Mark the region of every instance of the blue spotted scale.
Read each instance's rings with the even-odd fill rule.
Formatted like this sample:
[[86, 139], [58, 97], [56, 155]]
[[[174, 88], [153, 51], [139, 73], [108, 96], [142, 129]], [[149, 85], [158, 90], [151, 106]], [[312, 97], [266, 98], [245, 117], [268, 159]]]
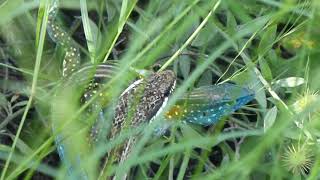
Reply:
[[248, 88], [229, 83], [226, 83], [218, 85], [203, 86], [195, 89], [184, 95], [177, 101], [176, 105], [171, 108], [166, 114], [166, 119], [179, 119], [186, 122], [198, 124], [206, 126], [213, 125], [220, 119], [224, 116], [228, 115], [237, 110], [249, 102], [254, 99], [254, 91]]

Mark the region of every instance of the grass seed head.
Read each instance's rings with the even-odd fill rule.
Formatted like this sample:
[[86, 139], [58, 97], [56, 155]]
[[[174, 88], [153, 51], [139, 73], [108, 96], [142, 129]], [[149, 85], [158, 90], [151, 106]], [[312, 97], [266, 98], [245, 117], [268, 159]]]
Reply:
[[282, 157], [282, 160], [286, 168], [294, 174], [305, 174], [310, 170], [312, 163], [312, 154], [311, 147], [307, 145], [291, 145], [286, 148]]

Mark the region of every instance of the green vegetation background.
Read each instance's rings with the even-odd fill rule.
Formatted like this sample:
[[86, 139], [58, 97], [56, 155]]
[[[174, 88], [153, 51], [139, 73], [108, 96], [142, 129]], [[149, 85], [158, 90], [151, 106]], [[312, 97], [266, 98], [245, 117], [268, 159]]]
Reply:
[[[136, 146], [134, 156], [126, 161], [125, 166], [112, 168], [114, 172], [123, 173], [133, 166], [137, 168], [131, 176], [137, 179], [195, 179], [199, 178], [214, 179], [320, 179], [320, 167], [319, 138], [320, 134], [319, 101], [320, 74], [319, 51], [320, 34], [319, 30], [320, 4], [319, 0], [202, 0], [146, 1], [110, 0], [84, 1], [69, 0], [61, 3], [60, 19], [81, 48], [82, 62], [97, 64], [111, 60], [119, 60], [121, 69], [107, 87], [114, 87], [110, 93], [116, 98], [127, 84], [122, 79], [127, 78], [131, 81], [137, 77], [127, 73], [130, 67], [150, 70], [155, 67], [174, 70], [178, 77], [178, 87], [169, 103], [173, 105], [178, 96], [195, 87], [229, 81], [253, 88], [256, 94], [255, 100], [239, 111], [225, 118], [213, 127], [204, 127], [176, 122], [168, 136], [152, 137], [152, 128], [147, 128], [140, 144], [143, 148]], [[74, 151], [82, 151], [78, 147], [85, 149], [81, 136], [83, 124], [77, 122], [84, 108], [74, 105], [67, 89], [63, 97], [57, 100], [55, 94], [61, 81], [63, 50], [52, 42], [46, 33], [46, 23], [49, 1], [0, 0], [0, 88], [0, 139], [1, 179], [13, 179], [17, 178], [32, 179], [43, 177], [63, 178], [64, 169], [59, 166], [60, 161], [55, 152], [54, 140], [51, 128], [52, 114], [50, 108], [53, 103], [60, 103], [64, 119], [70, 119], [72, 133], [81, 135], [74, 137], [77, 145]], [[94, 151], [88, 159], [86, 166], [90, 166], [94, 178], [96, 164], [90, 161], [113, 147], [109, 144]], [[75, 92], [78, 97], [81, 91]]]

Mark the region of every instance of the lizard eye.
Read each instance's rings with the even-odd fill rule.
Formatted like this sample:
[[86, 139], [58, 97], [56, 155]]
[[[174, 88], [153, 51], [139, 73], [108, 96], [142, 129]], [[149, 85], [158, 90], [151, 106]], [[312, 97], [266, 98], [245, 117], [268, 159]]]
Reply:
[[156, 72], [161, 68], [161, 64], [157, 64], [159, 63], [155, 64], [152, 66], [152, 70], [155, 72]]

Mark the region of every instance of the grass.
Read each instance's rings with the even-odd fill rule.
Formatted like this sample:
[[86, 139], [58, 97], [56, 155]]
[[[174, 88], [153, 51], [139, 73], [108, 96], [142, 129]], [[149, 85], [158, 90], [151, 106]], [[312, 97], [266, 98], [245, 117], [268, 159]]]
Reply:
[[[160, 72], [167, 69], [173, 70], [178, 78], [178, 85], [163, 112], [154, 122], [148, 125], [142, 125], [118, 136], [112, 140], [105, 140], [89, 146], [85, 139], [92, 124], [97, 118], [97, 112], [86, 113], [95, 99], [99, 99], [98, 94], [85, 105], [79, 104], [79, 99], [87, 86], [77, 84], [71, 79], [67, 85], [63, 84], [61, 75], [64, 50], [53, 42], [46, 34], [46, 25], [49, 1], [33, 2], [18, 0], [0, 1], [0, 57], [0, 117], [0, 155], [1, 179], [26, 179], [49, 178], [64, 179], [66, 171], [55, 151], [54, 137], [60, 133], [66, 140], [66, 145], [69, 154], [80, 154], [82, 162], [79, 167], [87, 168], [89, 179], [97, 179], [100, 173], [98, 166], [99, 159], [127, 138], [140, 133], [139, 139], [128, 158], [123, 165], [113, 165], [104, 170], [103, 174], [115, 173], [120, 176], [130, 171], [131, 179], [231, 179], [320, 179], [319, 130], [319, 73], [320, 64], [317, 60], [319, 55], [319, 45], [318, 21], [320, 4], [315, 0], [288, 0], [284, 1], [262, 0], [222, 1], [218, 0], [206, 1], [199, 0], [155, 1], [77, 1], [73, 0], [62, 2], [59, 17], [81, 48], [81, 62], [95, 65], [115, 59], [120, 70], [104, 84], [100, 92], [108, 96], [106, 104], [114, 104], [121, 93], [138, 75], [131, 72], [132, 68], [150, 70], [158, 68]], [[174, 121], [168, 133], [162, 136], [154, 136], [154, 129], [163, 123], [163, 116], [176, 102], [181, 95], [195, 87], [220, 83], [229, 81], [252, 88], [255, 92], [255, 100], [235, 113], [222, 119], [215, 125], [208, 127]], [[112, 108], [107, 110], [104, 119], [108, 122], [112, 121], [113, 112]], [[83, 74], [78, 74], [76, 78], [82, 78]], [[57, 129], [52, 133], [52, 126]]]

